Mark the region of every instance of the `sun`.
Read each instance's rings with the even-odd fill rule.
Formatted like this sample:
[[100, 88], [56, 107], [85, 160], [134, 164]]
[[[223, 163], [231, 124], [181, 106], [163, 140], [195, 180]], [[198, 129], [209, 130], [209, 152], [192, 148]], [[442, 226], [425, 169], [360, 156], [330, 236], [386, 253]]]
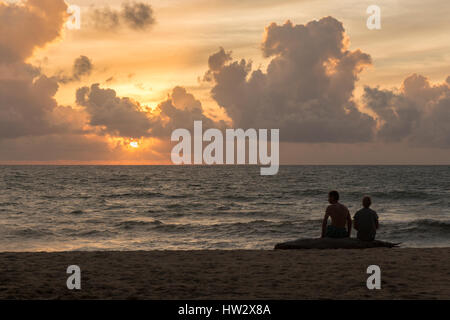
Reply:
[[139, 143], [135, 141], [131, 141], [130, 144], [131, 147], [134, 148], [139, 148]]

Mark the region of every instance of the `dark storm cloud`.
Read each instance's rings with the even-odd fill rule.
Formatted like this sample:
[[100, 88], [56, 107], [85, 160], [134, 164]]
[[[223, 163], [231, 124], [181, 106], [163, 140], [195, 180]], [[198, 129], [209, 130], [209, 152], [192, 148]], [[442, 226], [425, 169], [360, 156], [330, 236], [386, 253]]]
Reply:
[[387, 142], [405, 141], [413, 145], [446, 148], [450, 147], [450, 97], [449, 77], [443, 84], [431, 85], [428, 79], [421, 75], [413, 74], [405, 79], [400, 90], [395, 91], [366, 87], [363, 98], [366, 106], [375, 112], [379, 116], [380, 126], [377, 135], [380, 140]]
[[303, 142], [359, 142], [372, 140], [376, 122], [372, 117], [359, 111], [353, 99], [353, 91], [359, 74], [364, 67], [371, 64], [371, 57], [359, 50], [349, 51], [342, 23], [331, 17], [310, 22], [305, 25], [293, 25], [290, 21], [281, 26], [273, 23], [266, 28], [266, 35], [262, 45], [262, 54], [271, 59], [266, 72], [259, 70], [252, 71], [252, 63], [243, 59], [239, 61], [231, 61], [231, 55], [223, 49], [210, 57], [208, 71], [205, 76], [206, 80], [211, 79], [214, 85], [211, 92], [212, 96], [233, 120], [234, 127], [255, 128], [280, 128], [281, 140]]

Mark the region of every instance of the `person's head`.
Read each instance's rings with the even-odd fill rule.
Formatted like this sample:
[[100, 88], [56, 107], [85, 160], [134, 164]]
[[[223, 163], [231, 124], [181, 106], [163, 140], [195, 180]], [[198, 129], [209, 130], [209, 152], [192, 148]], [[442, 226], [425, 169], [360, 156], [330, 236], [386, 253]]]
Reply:
[[332, 203], [337, 203], [339, 199], [339, 193], [337, 191], [333, 190], [334, 191], [330, 191], [328, 195], [328, 199], [329, 203], [334, 204]]
[[364, 196], [362, 200], [362, 204], [364, 208], [369, 208], [372, 203], [371, 198], [368, 196]]

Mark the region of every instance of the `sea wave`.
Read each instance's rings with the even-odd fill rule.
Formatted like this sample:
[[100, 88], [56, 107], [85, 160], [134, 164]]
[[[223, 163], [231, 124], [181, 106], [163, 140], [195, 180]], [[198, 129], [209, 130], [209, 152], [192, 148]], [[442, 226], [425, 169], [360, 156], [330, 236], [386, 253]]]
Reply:
[[377, 238], [389, 241], [402, 242], [405, 247], [426, 244], [430, 246], [450, 246], [450, 210], [449, 195], [450, 167], [392, 166], [367, 167], [357, 166], [282, 166], [277, 176], [270, 178], [260, 176], [258, 167], [233, 166], [191, 167], [167, 166], [163, 167], [121, 166], [65, 166], [19, 167], [0, 166], [0, 189], [4, 191], [0, 196], [0, 245], [5, 244], [4, 248], [18, 247], [22, 250], [46, 250], [50, 247], [65, 249], [67, 240], [71, 247], [94, 248], [122, 248], [127, 250], [219, 248], [273, 248], [273, 243], [297, 238], [320, 236], [322, 217], [327, 204], [326, 197], [329, 189], [337, 189], [341, 194], [342, 200], [353, 212], [360, 208], [361, 197], [367, 193], [373, 197], [373, 207], [380, 215], [380, 228], [377, 233]]
[[54, 233], [47, 229], [42, 229], [27, 227], [29, 228], [23, 228], [14, 230], [12, 233], [14, 236], [26, 238], [40, 238], [50, 236]]
[[419, 219], [414, 220], [406, 222], [401, 222], [389, 223], [381, 224], [380, 230], [386, 229], [386, 233], [390, 235], [398, 237], [402, 237], [406, 239], [419, 235], [425, 237], [437, 238], [437, 237], [450, 239], [450, 220]]
[[138, 191], [134, 192], [129, 192], [113, 194], [104, 194], [99, 197], [104, 198], [110, 199], [109, 198], [113, 199], [134, 198], [147, 198], [164, 197], [164, 194], [160, 193], [161, 192], [143, 191]]
[[115, 225], [117, 228], [126, 230], [140, 228], [140, 227], [151, 226], [157, 226], [163, 224], [162, 222], [158, 220], [150, 221], [130, 220], [126, 220], [128, 221], [123, 221], [116, 224]]
[[375, 192], [371, 193], [371, 196], [375, 198], [385, 199], [402, 200], [422, 200], [439, 198], [439, 195], [438, 195], [423, 191], [418, 191], [398, 190], [387, 190], [389, 191]]

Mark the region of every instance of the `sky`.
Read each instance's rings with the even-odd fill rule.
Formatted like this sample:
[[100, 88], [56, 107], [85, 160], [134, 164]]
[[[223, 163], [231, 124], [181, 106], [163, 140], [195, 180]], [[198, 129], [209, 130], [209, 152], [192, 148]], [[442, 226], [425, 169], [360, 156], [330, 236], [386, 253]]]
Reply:
[[[0, 0], [0, 164], [170, 164], [171, 134], [177, 128], [192, 128], [194, 120], [202, 120], [205, 127], [280, 129], [280, 160], [282, 164], [450, 164], [450, 4], [447, 0], [409, 1], [259, 0], [150, 0], [146, 1], [98, 0]], [[381, 29], [368, 29], [366, 22], [370, 15], [365, 10], [372, 4], [380, 7]], [[72, 19], [66, 11], [71, 4], [81, 8], [80, 29], [67, 28], [66, 22]]]

